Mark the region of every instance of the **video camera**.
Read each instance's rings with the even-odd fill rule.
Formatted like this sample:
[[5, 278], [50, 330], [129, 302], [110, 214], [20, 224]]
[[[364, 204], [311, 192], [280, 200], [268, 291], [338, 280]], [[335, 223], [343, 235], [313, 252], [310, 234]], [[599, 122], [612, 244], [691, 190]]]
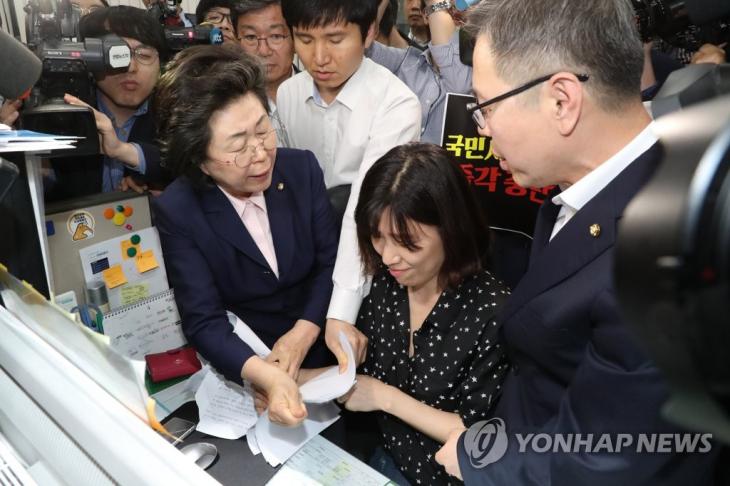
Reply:
[[67, 0], [29, 0], [24, 9], [26, 13], [26, 35], [29, 47], [42, 62], [41, 80], [34, 87], [22, 113], [20, 123], [23, 128], [42, 132], [83, 137], [73, 151], [63, 151], [57, 155], [87, 155], [99, 153], [97, 130], [93, 113], [87, 108], [66, 104], [63, 99], [64, 93], [69, 93], [91, 104], [95, 102], [93, 74], [122, 72], [126, 71], [131, 61], [131, 51], [125, 41], [114, 35], [108, 35], [101, 38], [80, 39], [78, 27], [81, 12]]
[[176, 52], [193, 45], [219, 45], [223, 43], [223, 32], [217, 27], [203, 23], [192, 27], [186, 27], [181, 25], [180, 14], [178, 10], [179, 0], [152, 0], [147, 8], [147, 12], [163, 26], [167, 45], [171, 51]]
[[703, 43], [720, 44], [730, 39], [730, 10], [726, 2], [715, 0], [694, 0], [690, 1], [674, 0], [632, 0], [642, 41], [647, 42], [659, 38], [672, 45], [692, 51], [696, 51]]
[[[730, 323], [730, 138], [730, 64], [715, 65], [690, 65], [671, 74], [652, 103], [652, 111], [657, 115], [654, 104], [663, 100], [666, 114], [657, 118], [653, 130], [660, 140], [664, 153], [663, 161], [654, 176], [629, 204], [620, 223], [614, 272], [617, 294], [623, 313], [670, 384], [671, 396], [662, 410], [669, 419], [690, 429], [712, 432], [717, 439], [730, 443]], [[660, 0], [643, 1], [642, 35], [675, 36], [678, 40], [695, 30], [685, 28], [687, 17], [696, 25], [725, 25], [730, 11], [730, 1], [722, 0], [666, 3]]]

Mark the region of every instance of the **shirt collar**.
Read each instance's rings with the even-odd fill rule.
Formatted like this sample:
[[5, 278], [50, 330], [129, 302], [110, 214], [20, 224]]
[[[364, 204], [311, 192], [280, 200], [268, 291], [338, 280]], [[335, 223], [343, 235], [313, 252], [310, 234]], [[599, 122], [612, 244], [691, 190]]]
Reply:
[[[353, 110], [363, 91], [363, 84], [367, 77], [365, 72], [368, 60], [364, 57], [361, 64], [352, 76], [347, 80], [331, 105], [338, 101], [351, 110]], [[312, 80], [312, 93], [311, 97], [318, 106], [325, 108], [329, 106], [325, 103], [320, 94], [313, 79]]]
[[267, 212], [265, 199], [261, 191], [252, 194], [250, 197], [243, 199], [235, 197], [229, 193], [219, 185], [217, 186], [231, 203], [238, 216], [242, 217], [247, 204], [251, 204], [263, 210], [266, 215]]
[[[116, 127], [116, 120], [113, 114], [103, 100], [103, 96], [97, 96], [97, 104], [98, 110], [108, 116], [112, 121]], [[149, 97], [141, 104], [130, 118], [129, 120], [132, 120], [149, 112]]]
[[653, 123], [651, 123], [630, 142], [614, 155], [575, 183], [552, 198], [552, 202], [557, 205], [562, 205], [577, 212], [603, 189], [627, 167], [658, 141], [653, 129]]

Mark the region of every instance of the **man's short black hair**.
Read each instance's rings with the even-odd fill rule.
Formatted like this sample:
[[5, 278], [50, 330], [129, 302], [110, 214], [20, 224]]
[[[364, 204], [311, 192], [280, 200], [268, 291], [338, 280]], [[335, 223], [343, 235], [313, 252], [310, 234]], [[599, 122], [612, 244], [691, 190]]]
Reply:
[[199, 24], [204, 22], [206, 14], [212, 9], [217, 7], [230, 9], [231, 14], [231, 23], [235, 26], [235, 21], [234, 17], [236, 4], [231, 0], [200, 0], [195, 10], [196, 22]]
[[386, 37], [390, 35], [397, 21], [398, 9], [398, 0], [389, 0], [388, 5], [384, 11], [383, 17], [381, 19], [379, 27], [379, 31]]
[[305, 28], [322, 27], [329, 24], [346, 23], [353, 23], [359, 26], [364, 42], [370, 27], [375, 21], [377, 17], [378, 0], [282, 0], [282, 13], [290, 28]]
[[144, 10], [128, 6], [114, 6], [112, 7], [96, 9], [82, 18], [79, 24], [80, 35], [84, 38], [91, 38], [100, 37], [112, 33], [118, 36], [132, 38], [147, 46], [155, 48], [158, 53], [161, 64], [167, 60], [169, 55], [163, 28], [156, 19]]
[[232, 19], [234, 33], [238, 36], [238, 18], [252, 12], [255, 12], [269, 7], [273, 5], [281, 5], [281, 0], [239, 0], [234, 6], [232, 10]]

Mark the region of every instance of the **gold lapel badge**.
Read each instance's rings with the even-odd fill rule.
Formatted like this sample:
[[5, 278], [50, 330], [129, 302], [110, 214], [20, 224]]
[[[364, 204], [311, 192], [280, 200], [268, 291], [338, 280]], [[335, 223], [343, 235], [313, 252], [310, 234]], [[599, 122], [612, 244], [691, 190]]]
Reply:
[[592, 237], [597, 238], [600, 236], [601, 232], [601, 228], [599, 224], [592, 224], [589, 228], [589, 232]]
[[284, 187], [284, 183], [283, 182], [279, 182], [277, 185], [277, 190], [282, 191], [283, 191]]

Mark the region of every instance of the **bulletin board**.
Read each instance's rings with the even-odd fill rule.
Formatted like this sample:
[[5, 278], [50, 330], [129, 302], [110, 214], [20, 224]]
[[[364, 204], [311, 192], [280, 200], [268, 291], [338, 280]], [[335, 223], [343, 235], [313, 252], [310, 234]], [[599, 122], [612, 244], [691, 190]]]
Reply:
[[79, 252], [85, 280], [87, 286], [94, 282], [102, 282], [106, 285], [111, 309], [113, 309], [139, 301], [169, 289], [158, 233], [155, 228], [147, 228], [137, 231], [133, 231], [82, 249]]

